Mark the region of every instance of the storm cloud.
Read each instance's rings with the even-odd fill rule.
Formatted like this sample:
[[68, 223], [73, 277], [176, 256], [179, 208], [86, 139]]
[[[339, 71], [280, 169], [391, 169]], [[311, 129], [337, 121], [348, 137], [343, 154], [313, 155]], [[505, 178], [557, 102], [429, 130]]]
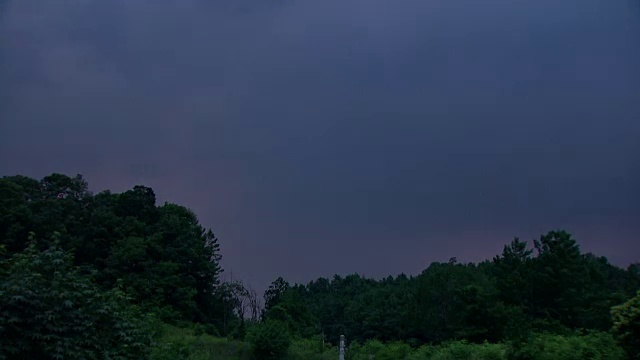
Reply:
[[564, 228], [576, 235], [584, 250], [604, 255], [622, 266], [640, 259], [640, 2], [627, 0], [486, 0], [212, 0], [77, 0], [7, 1], [0, 1], [0, 174], [40, 177], [55, 172], [85, 175], [93, 190], [126, 190], [139, 183], [153, 187], [160, 200], [188, 205], [220, 238], [226, 271], [260, 288], [279, 275], [296, 282], [350, 271], [372, 276], [419, 272], [431, 262], [455, 256], [464, 261], [479, 261], [497, 254], [514, 235], [527, 240], [554, 228]]

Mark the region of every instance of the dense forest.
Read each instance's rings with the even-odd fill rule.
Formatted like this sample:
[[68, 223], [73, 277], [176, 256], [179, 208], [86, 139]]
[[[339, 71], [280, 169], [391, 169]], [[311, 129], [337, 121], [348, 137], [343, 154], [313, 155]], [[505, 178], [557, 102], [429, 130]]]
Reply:
[[291, 284], [281, 277], [275, 280], [262, 297], [240, 281], [222, 282], [218, 240], [212, 231], [203, 227], [193, 212], [183, 206], [167, 203], [158, 206], [153, 189], [141, 185], [120, 194], [105, 191], [92, 195], [84, 178], [53, 174], [38, 180], [19, 175], [0, 178], [0, 359], [288, 359], [337, 359], [336, 344], [341, 334], [348, 339], [347, 359], [640, 359], [640, 264], [633, 264], [624, 269], [609, 263], [605, 257], [583, 252], [571, 234], [562, 230], [551, 231], [530, 243], [516, 238], [504, 246], [503, 253], [478, 264], [457, 262], [456, 258], [430, 264], [421, 274], [372, 279], [355, 274], [314, 280], [306, 284]]

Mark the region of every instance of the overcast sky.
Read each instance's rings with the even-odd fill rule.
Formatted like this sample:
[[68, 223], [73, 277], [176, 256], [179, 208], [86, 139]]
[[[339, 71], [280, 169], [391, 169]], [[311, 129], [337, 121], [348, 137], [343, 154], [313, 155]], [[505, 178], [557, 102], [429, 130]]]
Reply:
[[194, 210], [204, 226], [211, 227], [220, 239], [226, 272], [261, 289], [279, 275], [296, 282], [355, 272], [374, 277], [403, 272], [415, 275], [433, 261], [445, 261], [454, 255], [463, 262], [489, 259], [516, 235], [528, 241], [551, 229], [563, 228], [573, 233], [585, 251], [594, 251], [623, 266], [640, 260], [640, 2], [629, 0], [271, 0], [0, 0], [0, 175], [22, 174], [38, 178], [54, 172], [85, 175], [92, 190], [124, 191], [140, 183], [154, 188], [160, 202], [177, 202]]

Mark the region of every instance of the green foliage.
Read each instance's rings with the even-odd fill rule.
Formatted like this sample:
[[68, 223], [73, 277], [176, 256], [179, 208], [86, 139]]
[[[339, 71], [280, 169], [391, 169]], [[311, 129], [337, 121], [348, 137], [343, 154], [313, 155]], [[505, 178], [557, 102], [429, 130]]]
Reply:
[[504, 246], [503, 253], [499, 256], [495, 257], [493, 261], [493, 272], [496, 277], [498, 289], [500, 290], [500, 296], [505, 302], [524, 307], [530, 306], [532, 294], [532, 284], [533, 274], [531, 270], [532, 259], [531, 258], [532, 250], [527, 249], [527, 243], [516, 238], [509, 244]]
[[292, 360], [334, 360], [338, 358], [338, 351], [336, 347], [332, 347], [328, 344], [323, 344], [321, 337], [316, 337], [306, 339], [299, 339], [292, 341], [291, 345], [289, 349], [287, 359]]
[[62, 250], [74, 252], [74, 264], [81, 267], [86, 274], [96, 269], [94, 280], [102, 290], [109, 290], [119, 283], [123, 291], [145, 310], [154, 312], [164, 320], [172, 322], [184, 321], [214, 324], [222, 329], [226, 320], [234, 317], [232, 310], [224, 307], [221, 300], [223, 296], [219, 291], [220, 262], [219, 245], [213, 233], [200, 225], [195, 214], [182, 206], [171, 204], [156, 206], [155, 194], [151, 188], [139, 186], [120, 194], [113, 194], [107, 191], [92, 195], [88, 190], [88, 185], [81, 176], [70, 177], [60, 174], [52, 174], [39, 181], [22, 176], [4, 177], [0, 179], [0, 243], [6, 250], [7, 257], [26, 249], [30, 234], [36, 234], [39, 240], [35, 246], [42, 251], [55, 242]]
[[251, 344], [253, 352], [258, 360], [269, 359], [281, 359], [285, 358], [291, 343], [291, 338], [288, 332], [286, 324], [276, 320], [268, 320], [251, 328], [246, 337]]
[[438, 342], [450, 339], [468, 339], [476, 341], [481, 341], [489, 339], [496, 340], [493, 336], [501, 333], [502, 329], [491, 328], [492, 325], [499, 325], [498, 313], [495, 308], [501, 305], [497, 301], [497, 292], [494, 285], [486, 274], [473, 265], [467, 265], [451, 263], [434, 263], [417, 278], [415, 301], [416, 311], [414, 318], [417, 335], [428, 341]]
[[628, 298], [640, 283], [640, 267], [632, 266], [624, 270], [609, 264], [606, 258], [581, 253], [577, 242], [566, 231], [552, 231], [540, 237], [531, 249], [517, 238], [505, 247], [502, 254], [489, 261], [478, 264], [462, 264], [453, 259], [446, 263], [433, 263], [417, 277], [397, 276], [376, 281], [356, 275], [326, 279], [322, 278], [304, 285], [290, 285], [281, 278], [274, 282], [265, 295], [268, 305], [267, 318], [278, 319], [286, 323], [293, 334], [304, 336], [323, 333], [329, 341], [336, 343], [342, 333], [352, 341], [364, 343], [371, 338], [386, 342], [406, 341], [414, 347], [427, 343], [438, 343], [464, 339], [474, 343], [509, 341], [522, 342], [533, 332], [550, 332], [560, 334], [581, 329], [605, 331], [611, 327], [610, 308]]
[[574, 328], [581, 325], [578, 321], [579, 317], [579, 311], [584, 302], [589, 277], [578, 246], [575, 240], [566, 231], [553, 231], [541, 236], [539, 241], [534, 242], [538, 255], [534, 266], [536, 273], [534, 288], [535, 308], [536, 315], [545, 319], [557, 321], [562, 324]]
[[460, 359], [477, 360], [498, 360], [505, 359], [506, 347], [500, 344], [491, 344], [487, 343], [479, 344], [470, 344], [464, 341], [459, 341], [446, 344], [435, 348], [432, 354], [428, 359], [433, 360], [456, 360]]
[[624, 348], [632, 359], [640, 359], [640, 291], [638, 291], [635, 296], [624, 303], [620, 305], [613, 307], [611, 311], [613, 319], [613, 331], [618, 341]]
[[411, 349], [407, 344], [394, 342], [385, 344], [376, 340], [370, 340], [361, 345], [355, 343], [350, 346], [347, 353], [348, 360], [446, 360], [527, 360], [531, 359], [552, 360], [562, 359], [619, 360], [624, 359], [624, 352], [615, 343], [613, 339], [609, 334], [597, 332], [584, 335], [562, 335], [540, 334], [533, 335], [528, 342], [521, 343], [518, 349], [502, 344], [482, 343], [478, 344], [461, 341], [448, 342], [440, 345], [424, 345], [416, 349]]
[[533, 270], [534, 261], [531, 257], [532, 251], [527, 248], [527, 243], [516, 238], [509, 244], [504, 246], [503, 253], [499, 256], [494, 257], [493, 262], [487, 271], [493, 275], [498, 292], [498, 298], [504, 306], [496, 305], [497, 314], [504, 326], [501, 338], [510, 339], [516, 339], [524, 337], [531, 331], [532, 313], [535, 299], [533, 295], [533, 281], [535, 274]]
[[150, 352], [150, 360], [202, 360], [217, 359], [240, 360], [252, 360], [251, 348], [248, 343], [215, 337], [205, 333], [201, 332], [202, 328], [198, 326], [194, 326], [181, 328], [165, 324], [162, 328], [161, 334], [156, 342]]
[[610, 334], [599, 332], [593, 332], [583, 336], [575, 335], [535, 334], [525, 343], [514, 346], [509, 350], [509, 359], [516, 360], [554, 360], [558, 359], [569, 360], [582, 360], [586, 359], [597, 360], [621, 360], [625, 359], [624, 351], [618, 346], [613, 338]]
[[0, 358], [25, 359], [43, 358], [47, 356], [57, 359], [146, 359], [151, 339], [151, 329], [137, 309], [131, 306], [122, 291], [102, 291], [76, 268], [72, 266], [72, 256], [55, 246], [40, 253], [33, 243], [24, 252], [16, 254], [0, 263], [1, 275], [3, 280], [0, 284]]
[[505, 359], [506, 347], [500, 344], [471, 344], [465, 341], [451, 342], [438, 346], [424, 345], [416, 349], [413, 349], [405, 343], [397, 342], [393, 342], [385, 344], [376, 340], [370, 340], [361, 345], [356, 343], [351, 345], [348, 350], [347, 355], [348, 360], [418, 360], [498, 360]]
[[[520, 344], [517, 349], [513, 345], [485, 343], [470, 343], [466, 341], [456, 341], [435, 345], [424, 345], [418, 348], [412, 348], [405, 343], [399, 342], [384, 343], [377, 340], [370, 340], [361, 345], [356, 342], [348, 344], [346, 360], [515, 360], [535, 359], [550, 360], [563, 359], [608, 360], [623, 360], [625, 355], [623, 350], [617, 346], [611, 335], [600, 332], [593, 332], [585, 335], [574, 334], [567, 335], [533, 334], [528, 341]], [[207, 335], [196, 335], [193, 328], [180, 328], [166, 326], [162, 336], [152, 351], [151, 360], [223, 359], [236, 360], [256, 360], [268, 358], [276, 358], [288, 360], [330, 360], [338, 358], [337, 347], [323, 343], [320, 337], [293, 340], [288, 350], [275, 357], [253, 354], [250, 344], [231, 340], [215, 338]]]
[[[150, 360], [204, 360], [215, 359], [238, 360], [256, 360], [264, 358], [254, 354], [251, 343], [211, 336], [205, 333], [201, 333], [201, 328], [197, 326], [180, 327], [164, 324], [161, 328], [160, 335], [151, 350]], [[307, 339], [297, 339], [292, 341], [286, 353], [280, 355], [280, 359], [293, 360], [335, 360], [338, 356], [337, 348], [323, 342], [321, 336]]]
[[[584, 358], [615, 358], [621, 349], [611, 345], [608, 335], [595, 332], [585, 336], [574, 335], [575, 331], [612, 329], [619, 343], [633, 356], [638, 359], [638, 296], [617, 307], [640, 289], [640, 264], [618, 269], [603, 257], [582, 253], [575, 239], [564, 230], [551, 231], [533, 242], [533, 249], [517, 238], [504, 247], [502, 254], [479, 264], [461, 264], [455, 260], [433, 263], [417, 276], [400, 276], [374, 280], [356, 274], [315, 280], [305, 285], [289, 283], [280, 277], [264, 293], [264, 312], [257, 295], [238, 281], [221, 284], [220, 247], [214, 234], [200, 225], [196, 215], [187, 208], [173, 204], [157, 205], [154, 190], [141, 185], [119, 194], [106, 191], [93, 195], [83, 177], [53, 174], [37, 180], [22, 176], [0, 177], [0, 269], [1, 275], [0, 332], [3, 352], [36, 354], [89, 354], [99, 347], [110, 348], [102, 357], [126, 357], [145, 346], [141, 312], [151, 313], [162, 321], [190, 329], [190, 335], [155, 344], [153, 357], [192, 358], [227, 357], [240, 351], [239, 359], [258, 357], [322, 359], [334, 354], [340, 334], [351, 340], [350, 357], [375, 355], [377, 359], [424, 358], [503, 358], [504, 346], [485, 343], [509, 343], [511, 356], [524, 358], [539, 353], [552, 358], [572, 347]], [[236, 341], [215, 339], [211, 335], [250, 340], [253, 351]], [[123, 339], [110, 337], [115, 332]], [[328, 349], [321, 344], [334, 344]]]
[[268, 312], [271, 308], [279, 303], [282, 297], [286, 291], [290, 288], [290, 284], [281, 277], [279, 277], [271, 283], [269, 287], [264, 294], [264, 298], [265, 312]]
[[372, 357], [378, 360], [385, 360], [406, 359], [412, 351], [411, 347], [404, 343], [400, 342], [393, 342], [385, 344], [377, 340], [368, 340], [362, 345], [353, 342], [349, 347], [347, 353], [347, 358], [350, 360], [368, 360]]
[[309, 337], [319, 333], [319, 323], [313, 314], [304, 298], [304, 287], [297, 287], [284, 290], [282, 294], [278, 295], [279, 301], [277, 305], [273, 305], [269, 310], [265, 312], [265, 319], [270, 320], [276, 320], [284, 323], [287, 327], [289, 333], [298, 337]]

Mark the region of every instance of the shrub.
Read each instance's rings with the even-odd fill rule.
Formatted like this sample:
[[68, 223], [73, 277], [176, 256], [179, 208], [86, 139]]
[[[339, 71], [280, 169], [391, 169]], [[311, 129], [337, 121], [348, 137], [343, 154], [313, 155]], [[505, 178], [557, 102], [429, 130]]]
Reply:
[[639, 290], [635, 296], [623, 304], [613, 307], [611, 311], [613, 322], [613, 331], [618, 341], [624, 348], [632, 359], [640, 359], [640, 292]]
[[338, 352], [337, 347], [333, 347], [329, 345], [323, 346], [322, 339], [318, 337], [311, 339], [298, 339], [293, 341], [289, 349], [289, 354], [288, 359], [293, 360], [334, 360], [338, 358]]
[[374, 359], [381, 360], [391, 360], [406, 359], [411, 352], [411, 347], [407, 344], [400, 342], [394, 342], [386, 344], [383, 348], [380, 349]]
[[279, 321], [275, 320], [268, 320], [250, 328], [247, 337], [252, 347], [253, 352], [258, 360], [269, 359], [284, 359], [291, 343], [291, 339], [287, 329], [286, 325]]
[[437, 347], [429, 345], [425, 345], [421, 346], [413, 352], [407, 357], [407, 360], [422, 360], [431, 359], [434, 354], [436, 353], [437, 349]]
[[465, 341], [456, 341], [435, 347], [435, 349], [429, 357], [423, 359], [436, 360], [501, 360], [506, 359], [506, 349], [504, 345], [500, 344], [493, 344], [487, 343], [479, 344], [469, 343]]
[[536, 334], [531, 336], [527, 342], [511, 348], [509, 352], [509, 359], [514, 360], [553, 360], [557, 359], [570, 360], [582, 360], [586, 359], [595, 360], [623, 360], [625, 357], [624, 351], [618, 346], [613, 338], [610, 334], [599, 332], [593, 332], [586, 335], [576, 335]]
[[163, 324], [161, 335], [153, 346], [151, 353], [151, 360], [202, 360], [217, 359], [240, 360], [253, 360], [249, 345], [243, 342], [236, 341], [223, 338], [217, 338], [205, 333], [201, 333], [201, 327], [192, 325], [181, 328], [173, 325]]
[[374, 360], [487, 360], [501, 360], [505, 359], [506, 347], [501, 344], [470, 344], [465, 341], [453, 342], [438, 346], [423, 345], [419, 348], [414, 350], [407, 344], [399, 342], [393, 342], [384, 344], [376, 340], [369, 340], [363, 346], [355, 343], [349, 348], [347, 360], [369, 360], [372, 355]]
[[37, 250], [34, 243], [21, 253], [16, 253], [9, 259], [0, 261], [0, 312], [0, 358], [25, 359], [48, 358], [65, 359], [96, 358], [119, 359], [144, 359], [148, 357], [148, 349], [151, 343], [152, 330], [137, 308], [130, 305], [122, 291], [101, 291], [86, 274], [82, 274], [78, 268], [72, 266], [72, 255], [54, 246], [43, 252]]

